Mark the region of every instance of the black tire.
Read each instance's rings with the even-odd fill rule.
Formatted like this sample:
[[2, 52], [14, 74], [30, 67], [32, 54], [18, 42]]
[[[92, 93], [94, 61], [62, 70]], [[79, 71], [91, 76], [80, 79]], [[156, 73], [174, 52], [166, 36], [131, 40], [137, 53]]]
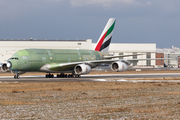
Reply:
[[14, 79], [19, 79], [19, 75], [14, 75]]
[[78, 78], [78, 76], [79, 75], [75, 74], [75, 78]]
[[14, 79], [19, 79], [20, 78], [19, 75], [14, 75]]

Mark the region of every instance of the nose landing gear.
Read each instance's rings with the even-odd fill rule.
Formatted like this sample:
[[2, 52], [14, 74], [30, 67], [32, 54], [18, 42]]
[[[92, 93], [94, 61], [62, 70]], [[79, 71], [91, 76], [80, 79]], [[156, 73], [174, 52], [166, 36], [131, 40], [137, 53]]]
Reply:
[[15, 73], [14, 78], [15, 79], [19, 79], [19, 77], [18, 73]]
[[25, 71], [21, 71], [11, 70], [11, 73], [14, 74], [14, 79], [19, 79], [21, 77], [19, 75], [26, 73]]

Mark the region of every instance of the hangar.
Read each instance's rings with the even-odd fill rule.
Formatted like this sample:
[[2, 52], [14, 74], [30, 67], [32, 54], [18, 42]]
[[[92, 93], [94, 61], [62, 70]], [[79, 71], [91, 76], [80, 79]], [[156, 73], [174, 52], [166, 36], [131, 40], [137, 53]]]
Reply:
[[[93, 49], [96, 43], [92, 43], [92, 39], [76, 40], [61, 40], [55, 39], [57, 40], [52, 40], [42, 39], [44, 40], [39, 39], [35, 39], [29, 38], [31, 39], [0, 39], [0, 63], [4, 63], [7, 60], [17, 51], [23, 49], [35, 48], [48, 49], [90, 49], [88, 50]], [[143, 54], [143, 55], [127, 57], [123, 58], [126, 59], [133, 58], [131, 59], [141, 58], [156, 58], [156, 44], [154, 43], [111, 43], [110, 45], [109, 52], [110, 54], [117, 55], [139, 54]], [[133, 63], [133, 66], [140, 67], [148, 66], [151, 67], [155, 67], [156, 65], [156, 61], [154, 60], [148, 60], [144, 61], [140, 61], [136, 63]]]

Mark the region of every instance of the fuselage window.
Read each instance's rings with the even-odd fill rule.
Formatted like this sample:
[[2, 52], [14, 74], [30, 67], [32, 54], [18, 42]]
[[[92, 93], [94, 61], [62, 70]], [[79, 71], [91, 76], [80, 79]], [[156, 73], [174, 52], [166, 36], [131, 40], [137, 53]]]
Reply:
[[43, 53], [35, 53], [38, 54], [45, 54]]

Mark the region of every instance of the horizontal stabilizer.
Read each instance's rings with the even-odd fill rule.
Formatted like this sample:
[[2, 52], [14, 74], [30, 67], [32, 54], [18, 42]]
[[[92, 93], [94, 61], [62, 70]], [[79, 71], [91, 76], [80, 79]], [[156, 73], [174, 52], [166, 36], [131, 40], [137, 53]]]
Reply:
[[121, 57], [127, 57], [132, 56], [145, 55], [143, 54], [132, 54], [134, 55], [130, 54], [132, 55], [124, 55], [112, 56], [103, 56], [104, 59], [109, 59]]
[[134, 61], [138, 61], [151, 60], [176, 60], [176, 58], [143, 58], [141, 59], [123, 59], [126, 61], [133, 62]]

